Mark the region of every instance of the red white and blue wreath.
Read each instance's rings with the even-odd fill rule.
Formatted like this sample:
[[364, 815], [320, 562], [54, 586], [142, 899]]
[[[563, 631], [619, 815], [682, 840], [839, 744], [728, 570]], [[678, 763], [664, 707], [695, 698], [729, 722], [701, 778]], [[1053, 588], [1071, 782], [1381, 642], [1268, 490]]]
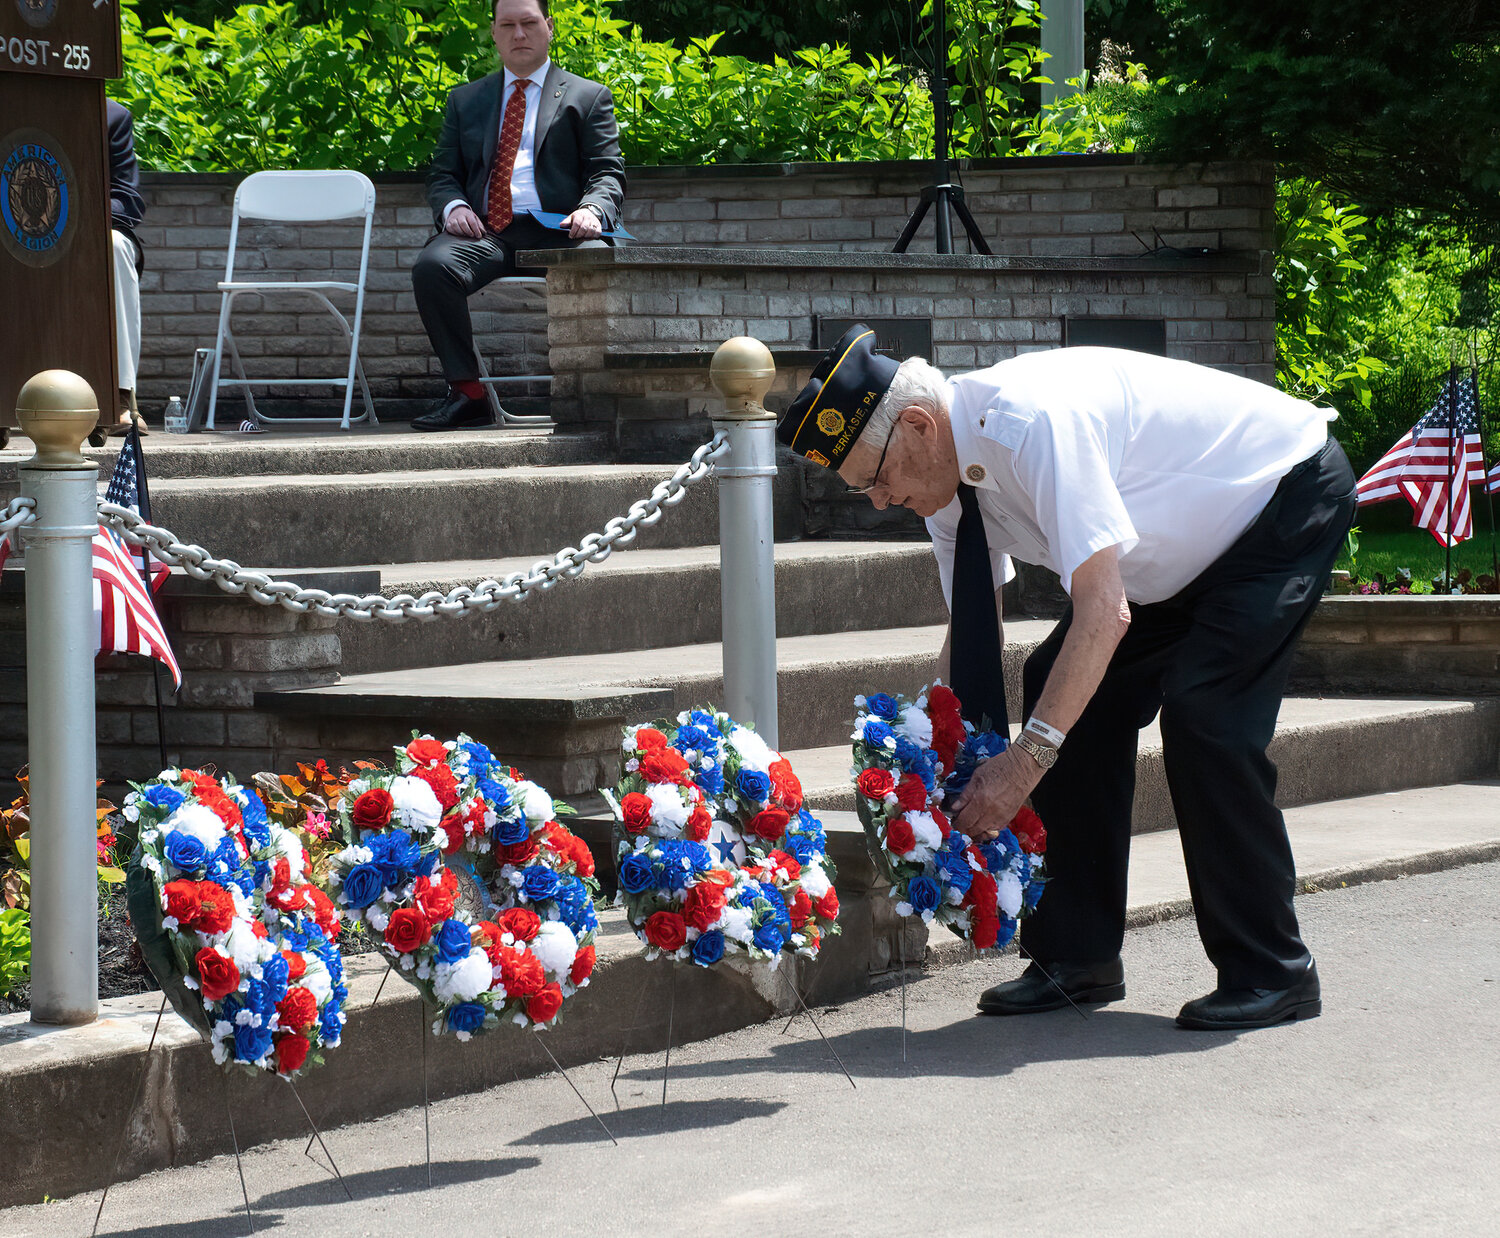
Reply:
[[940, 807], [957, 799], [981, 762], [1007, 748], [1007, 739], [993, 732], [977, 732], [962, 719], [959, 698], [940, 682], [914, 699], [884, 693], [855, 698], [857, 716], [852, 737], [856, 805], [876, 867], [887, 876], [898, 913], [940, 923], [981, 950], [1006, 946], [1015, 935], [1019, 921], [1034, 909], [1043, 892], [1046, 832], [1038, 816], [1025, 806], [996, 838], [980, 845], [952, 826]]
[[649, 959], [664, 956], [708, 967], [737, 954], [774, 968], [785, 954], [814, 958], [827, 935], [839, 933], [835, 874], [821, 823], [803, 806], [802, 789], [789, 763], [758, 736], [720, 711], [694, 710], [679, 714], [676, 721], [627, 728], [622, 745], [623, 775], [616, 789], [619, 816], [615, 836], [619, 897]]
[[129, 912], [147, 965], [178, 1012], [207, 1038], [217, 1064], [291, 1076], [322, 1061], [322, 1051], [340, 1044], [347, 996], [337, 938], [342, 923], [333, 902], [308, 881], [310, 864], [301, 843], [290, 831], [270, 822], [256, 792], [193, 770], [169, 770], [128, 793], [123, 812], [139, 828], [126, 882]]

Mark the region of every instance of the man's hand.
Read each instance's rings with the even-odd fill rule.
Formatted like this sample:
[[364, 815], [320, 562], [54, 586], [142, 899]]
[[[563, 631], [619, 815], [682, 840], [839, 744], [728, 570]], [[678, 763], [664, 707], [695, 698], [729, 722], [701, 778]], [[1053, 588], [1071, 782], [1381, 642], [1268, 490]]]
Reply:
[[561, 221], [558, 227], [565, 228], [572, 239], [587, 240], [599, 238], [602, 232], [602, 223], [600, 217], [592, 208], [580, 207]]
[[1040, 780], [1043, 772], [1034, 760], [1018, 748], [1011, 747], [980, 764], [968, 785], [954, 805], [953, 824], [976, 842], [987, 841], [1008, 826]]
[[460, 204], [454, 207], [448, 216], [443, 229], [449, 234], [474, 239], [484, 237], [484, 225], [474, 210], [467, 205]]

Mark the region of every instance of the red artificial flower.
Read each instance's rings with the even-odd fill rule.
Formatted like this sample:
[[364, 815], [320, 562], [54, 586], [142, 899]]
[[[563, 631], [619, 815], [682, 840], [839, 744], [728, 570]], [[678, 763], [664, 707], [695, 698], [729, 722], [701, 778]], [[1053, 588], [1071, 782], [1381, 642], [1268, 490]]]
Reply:
[[501, 931], [499, 924], [489, 921], [481, 921], [471, 928], [471, 945], [478, 945], [486, 954], [493, 967], [498, 965]]
[[198, 882], [188, 879], [179, 879], [168, 883], [164, 888], [165, 904], [165, 917], [175, 918], [184, 929], [199, 910]]
[[316, 922], [330, 940], [336, 938], [342, 927], [341, 913], [331, 899], [320, 889], [315, 886], [309, 885], [304, 887]]
[[686, 824], [685, 831], [688, 839], [698, 842], [706, 842], [710, 834], [712, 825], [712, 816], [702, 803], [695, 805]]
[[638, 792], [632, 792], [625, 795], [621, 802], [621, 810], [626, 831], [632, 834], [640, 834], [645, 832], [651, 824], [652, 808], [650, 797]]
[[420, 767], [412, 771], [412, 775], [428, 783], [442, 808], [447, 811], [456, 807], [458, 803], [458, 787], [456, 778], [451, 769], [444, 765], [433, 767]]
[[394, 811], [394, 801], [389, 793], [382, 789], [373, 789], [365, 792], [356, 799], [351, 810], [351, 816], [353, 823], [358, 829], [366, 831], [381, 829], [389, 822]]
[[525, 998], [541, 991], [546, 980], [540, 961], [532, 953], [501, 945], [499, 949], [499, 959], [495, 965], [501, 970], [500, 979], [510, 999]]
[[594, 968], [596, 960], [596, 951], [594, 946], [589, 945], [581, 948], [576, 955], [570, 971], [570, 980], [575, 986], [579, 985], [590, 976]]
[[683, 914], [686, 924], [702, 932], [708, 931], [722, 917], [727, 901], [725, 888], [713, 882], [700, 882], [687, 891], [683, 905]]
[[799, 930], [804, 927], [813, 911], [812, 901], [805, 891], [799, 888], [788, 906], [788, 913], [792, 927]]
[[414, 908], [402, 908], [391, 913], [383, 938], [397, 954], [412, 954], [430, 939], [431, 928], [422, 913]]
[[770, 764], [768, 772], [776, 801], [791, 812], [797, 812], [801, 807], [803, 800], [803, 789], [790, 764], [784, 757]]
[[568, 857], [574, 865], [578, 876], [585, 878], [592, 877], [596, 870], [595, 862], [589, 847], [583, 839], [575, 835], [569, 834], [569, 842]]
[[998, 899], [998, 886], [993, 876], [986, 871], [981, 870], [973, 873], [971, 884], [960, 904], [963, 907], [983, 910], [988, 907], [992, 914]]
[[857, 779], [858, 791], [867, 798], [880, 802], [894, 787], [894, 781], [890, 772], [882, 768], [871, 767], [860, 772]]
[[442, 847], [443, 854], [454, 854], [464, 845], [465, 835], [462, 820], [456, 813], [451, 813], [440, 821], [440, 826], [447, 838]]
[[897, 855], [904, 855], [913, 851], [916, 845], [915, 835], [911, 826], [904, 818], [898, 818], [888, 823], [886, 833], [886, 845], [888, 850]]
[[524, 865], [529, 863], [539, 854], [540, 846], [535, 836], [528, 836], [525, 840], [516, 844], [497, 847], [494, 853], [501, 864]]
[[196, 885], [198, 907], [186, 925], [210, 936], [226, 932], [234, 919], [234, 903], [228, 891], [214, 882], [206, 881]]
[[293, 1074], [303, 1066], [310, 1050], [310, 1042], [305, 1036], [298, 1034], [291, 1034], [277, 1037], [275, 1041], [275, 1060], [277, 1073], [284, 1075]]
[[939, 809], [934, 806], [928, 810], [939, 830], [942, 838], [946, 840], [951, 832], [951, 824], [948, 819]]
[[540, 917], [528, 908], [514, 908], [501, 913], [497, 920], [498, 927], [503, 931], [509, 933], [518, 941], [529, 942], [535, 939], [541, 926]]
[[836, 891], [831, 887], [828, 891], [815, 902], [815, 910], [818, 917], [822, 919], [832, 921], [837, 919], [840, 905]]
[[670, 953], [679, 950], [686, 942], [686, 923], [682, 915], [665, 911], [658, 911], [649, 917], [644, 926], [644, 933], [648, 942], [659, 949]]
[[784, 833], [789, 822], [789, 815], [783, 808], [771, 807], [756, 814], [750, 821], [748, 827], [750, 832], [757, 837], [769, 842], [774, 842], [780, 839]]
[[647, 753], [641, 759], [639, 772], [646, 781], [652, 783], [684, 783], [690, 780], [688, 776], [688, 766], [684, 757], [674, 749], [662, 748]]
[[637, 748], [643, 752], [648, 752], [666, 747], [668, 742], [667, 737], [660, 730], [650, 727], [642, 727], [636, 732], [635, 741]]
[[795, 881], [799, 879], [801, 871], [801, 865], [794, 857], [779, 849], [770, 852], [767, 858], [770, 864], [784, 873], [787, 880]]
[[[440, 881], [436, 883], [425, 877], [418, 877], [414, 887], [413, 901], [416, 908], [432, 927], [453, 916], [456, 900], [456, 891]], [[445, 868], [444, 875], [451, 875]]]
[[700, 876], [698, 880], [698, 885], [711, 884], [719, 886], [726, 889], [734, 884], [735, 878], [733, 874], [723, 869], [716, 869]]
[[212, 947], [203, 947], [196, 955], [194, 963], [204, 1000], [216, 1002], [238, 989], [241, 977], [237, 966], [233, 960]]
[[976, 949], [991, 949], [998, 943], [999, 919], [992, 909], [988, 916], [976, 909], [974, 913], [971, 940]]
[[252, 934], [261, 939], [268, 939], [269, 933], [264, 924], [260, 920], [256, 919], [250, 921]]
[[1044, 824], [1035, 812], [1028, 807], [1022, 806], [1011, 823], [1010, 827], [1017, 837], [1023, 851], [1033, 854], [1041, 854], [1045, 852], [1047, 844], [1047, 836]]
[[906, 775], [894, 789], [897, 802], [905, 812], [922, 811], [927, 804], [927, 793], [925, 785], [920, 778], [914, 775]]
[[933, 685], [928, 694], [928, 716], [935, 721], [939, 718], [950, 720], [961, 716], [961, 702], [955, 693], [945, 685], [939, 683]]
[[288, 965], [289, 971], [289, 981], [295, 981], [300, 979], [305, 975], [306, 965], [303, 956], [298, 952], [286, 950], [281, 952]]
[[448, 750], [441, 742], [431, 739], [422, 738], [414, 740], [406, 746], [405, 752], [418, 766], [430, 766], [446, 760]]
[[276, 1006], [282, 1028], [294, 1031], [301, 1031], [312, 1025], [318, 1018], [317, 1004], [315, 996], [308, 988], [298, 986], [290, 989], [284, 998]]
[[550, 983], [529, 999], [526, 1008], [527, 1015], [534, 1023], [546, 1023], [555, 1017], [560, 1009], [563, 1001], [563, 996], [559, 984]]

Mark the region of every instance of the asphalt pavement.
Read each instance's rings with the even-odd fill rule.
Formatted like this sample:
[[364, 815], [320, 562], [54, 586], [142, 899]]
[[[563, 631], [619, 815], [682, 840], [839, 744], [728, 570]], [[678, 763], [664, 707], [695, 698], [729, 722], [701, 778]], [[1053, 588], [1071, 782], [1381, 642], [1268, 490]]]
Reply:
[[[946, 967], [909, 984], [906, 1060], [902, 1059], [901, 992], [893, 988], [815, 1014], [857, 1086], [851, 1086], [806, 1016], [674, 1049], [663, 1107], [661, 1050], [627, 1057], [611, 1095], [612, 1061], [570, 1072], [619, 1143], [614, 1146], [557, 1074], [431, 1105], [432, 1188], [427, 1186], [422, 1109], [324, 1133], [355, 1201], [293, 1141], [251, 1149], [242, 1161], [256, 1232], [319, 1235], [794, 1235], [1269, 1235], [1500, 1234], [1500, 863], [1299, 897], [1304, 934], [1318, 957], [1326, 1004], [1321, 1019], [1245, 1034], [1180, 1031], [1171, 1016], [1213, 983], [1190, 919], [1134, 930], [1126, 938], [1127, 999], [1082, 1018], [1070, 1010], [1012, 1020], [975, 1017], [975, 994], [1022, 968], [1015, 956]], [[99, 1232], [146, 1238], [209, 1238], [248, 1232], [234, 1158], [223, 1157], [121, 1184], [111, 1191]], [[0, 1213], [0, 1235], [88, 1234], [98, 1194]]]

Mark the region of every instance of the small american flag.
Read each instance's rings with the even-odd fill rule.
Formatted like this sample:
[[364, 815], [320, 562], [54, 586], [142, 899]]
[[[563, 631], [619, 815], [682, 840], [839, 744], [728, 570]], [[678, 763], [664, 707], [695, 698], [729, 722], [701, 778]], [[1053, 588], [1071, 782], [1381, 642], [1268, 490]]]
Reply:
[[1478, 415], [1477, 379], [1471, 374], [1465, 381], [1456, 369], [1451, 371], [1440, 397], [1408, 433], [1358, 481], [1357, 501], [1360, 506], [1388, 498], [1405, 497], [1414, 510], [1414, 524], [1429, 531], [1440, 544], [1450, 546], [1473, 537], [1472, 511], [1468, 487], [1485, 479]]
[[[106, 501], [134, 510], [145, 521], [150, 522], [151, 514], [144, 460], [139, 441], [138, 431], [133, 427], [125, 438], [105, 494]], [[170, 574], [168, 567], [158, 561], [151, 560], [151, 588], [154, 593]], [[147, 570], [147, 555], [144, 547], [132, 546], [129, 555], [143, 577]]]

